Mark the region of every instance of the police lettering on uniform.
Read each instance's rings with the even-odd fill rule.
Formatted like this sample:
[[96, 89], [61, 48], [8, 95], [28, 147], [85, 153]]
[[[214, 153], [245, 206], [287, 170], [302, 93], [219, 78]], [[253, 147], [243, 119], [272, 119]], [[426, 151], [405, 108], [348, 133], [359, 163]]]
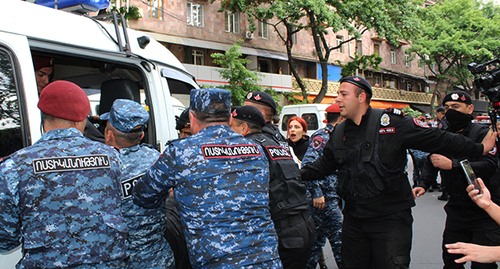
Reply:
[[284, 268], [304, 268], [310, 255], [312, 245], [314, 241], [314, 223], [309, 213], [305, 184], [301, 183], [299, 170], [290, 153], [276, 142], [265, 135], [261, 131], [266, 124], [263, 115], [256, 107], [250, 106], [240, 106], [232, 109], [232, 116], [231, 129], [247, 138], [252, 139], [263, 147], [269, 161], [270, 176], [269, 185], [269, 207], [273, 221], [275, 225], [279, 241], [279, 254]]
[[38, 107], [42, 112], [43, 134], [40, 140], [31, 146], [17, 151], [1, 164], [0, 194], [0, 251], [10, 251], [23, 242], [23, 256], [17, 266], [21, 268], [124, 268], [124, 260], [127, 256], [127, 245], [126, 241], [127, 225], [121, 214], [119, 178], [121, 174], [120, 162], [117, 150], [103, 144], [86, 139], [82, 134], [90, 107], [89, 101], [83, 90], [75, 84], [65, 81], [55, 81], [45, 87], [40, 96]]
[[385, 269], [409, 267], [413, 220], [411, 210], [415, 203], [405, 170], [406, 162], [406, 148], [412, 148], [427, 151], [475, 156], [485, 154], [494, 147], [494, 132], [487, 135], [483, 141], [484, 145], [475, 143], [466, 137], [441, 131], [404, 115], [401, 111], [393, 109], [381, 110], [371, 108], [369, 104], [372, 94], [371, 86], [365, 79], [355, 76], [342, 78], [336, 102], [339, 104], [341, 115], [347, 119], [337, 126], [324, 150], [323, 155], [314, 162], [303, 167], [301, 171], [303, 180], [314, 180], [330, 174], [338, 169], [338, 182], [337, 193], [345, 200], [344, 219], [342, 230], [342, 258], [343, 268], [376, 268]]
[[104, 136], [107, 145], [119, 148], [122, 164], [121, 187], [122, 191], [121, 200], [121, 208], [129, 229], [128, 239], [130, 256], [127, 262], [126, 268], [146, 268], [151, 269], [158, 268], [175, 268], [173, 252], [164, 236], [165, 226], [166, 209], [164, 205], [159, 207], [150, 209], [138, 206], [133, 203], [132, 194], [133, 187], [137, 181], [153, 164], [158, 158], [160, 153], [149, 145], [139, 144], [144, 135], [144, 128], [149, 118], [148, 112], [137, 102], [124, 99], [118, 99], [113, 102], [110, 112], [101, 115], [99, 119], [107, 121]]
[[[444, 208], [447, 214], [442, 244], [444, 268], [464, 268], [464, 263], [458, 264], [454, 261], [459, 259], [461, 255], [448, 253], [444, 245], [457, 242], [472, 243], [483, 245], [500, 245], [500, 227], [488, 214], [471, 200], [466, 190], [469, 184], [460, 163], [464, 158], [468, 160], [476, 175], [482, 179], [490, 191], [491, 199], [496, 203], [500, 203], [500, 175], [497, 162], [497, 151], [495, 149], [484, 156], [473, 156], [463, 153], [445, 154], [441, 155], [432, 153], [425, 163], [422, 171], [419, 186], [414, 191], [424, 192], [424, 189], [428, 189], [439, 171], [442, 179], [446, 184], [449, 199]], [[462, 91], [454, 91], [447, 94], [443, 99], [449, 131], [469, 138], [474, 141], [479, 142], [488, 134], [489, 128], [485, 125], [471, 122], [474, 107], [470, 95]], [[472, 268], [497, 268], [496, 263], [486, 264], [473, 263]]]
[[136, 204], [151, 208], [161, 206], [170, 188], [174, 188], [174, 193], [182, 221], [192, 268], [237, 268], [242, 267], [265, 268], [282, 268], [278, 255], [278, 246], [277, 237], [268, 207], [269, 199], [269, 165], [261, 147], [250, 139], [246, 139], [232, 131], [229, 126], [230, 112], [230, 92], [222, 89], [192, 89], [190, 96], [190, 120], [192, 136], [171, 141], [160, 158], [135, 185], [133, 197]]
[[279, 144], [279, 145], [288, 150], [289, 148], [288, 143], [284, 136], [280, 132], [276, 125], [272, 124], [272, 118], [276, 113], [276, 109], [277, 105], [272, 96], [264, 92], [254, 91], [255, 92], [250, 92], [246, 95], [244, 103], [245, 106], [248, 105], [258, 108], [263, 115], [266, 123], [262, 129], [262, 133]]
[[[305, 182], [311, 201], [310, 206], [310, 210], [316, 226], [316, 235], [314, 244], [312, 249], [312, 253], [306, 268], [316, 268], [317, 264], [320, 259], [320, 254], [328, 238], [335, 260], [339, 268], [342, 268], [341, 255], [341, 242], [342, 214], [339, 205], [340, 199], [336, 192], [337, 180], [337, 175], [334, 173], [319, 180], [309, 181]], [[339, 105], [335, 103], [326, 108], [326, 127], [315, 132], [311, 137], [309, 146], [303, 158], [302, 166], [312, 162], [322, 155], [326, 144], [330, 141], [330, 136], [336, 125], [344, 119], [340, 115]]]

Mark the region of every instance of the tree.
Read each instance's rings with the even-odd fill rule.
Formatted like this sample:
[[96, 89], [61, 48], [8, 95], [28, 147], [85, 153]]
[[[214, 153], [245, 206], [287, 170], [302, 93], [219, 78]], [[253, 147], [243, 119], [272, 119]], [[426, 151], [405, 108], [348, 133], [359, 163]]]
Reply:
[[244, 66], [251, 61], [250, 60], [242, 58], [241, 46], [242, 40], [240, 40], [232, 46], [229, 50], [224, 53], [214, 53], [210, 56], [214, 59], [213, 62], [221, 66], [223, 68], [217, 70], [221, 76], [229, 82], [229, 85], [219, 86], [231, 91], [231, 101], [233, 106], [238, 106], [243, 105], [245, 97], [250, 91], [263, 91], [269, 93], [275, 100], [279, 100], [278, 95], [272, 88], [264, 88], [258, 84], [261, 80], [255, 72], [249, 70]]
[[[476, 0], [444, 0], [433, 6], [426, 7], [420, 15], [421, 25], [421, 31], [412, 41], [412, 46], [408, 51], [417, 53], [430, 71], [436, 78], [436, 84], [431, 101], [431, 107], [436, 102], [436, 98], [440, 90], [446, 91], [444, 83], [450, 89], [455, 86], [459, 86], [469, 93], [473, 93], [472, 76], [466, 66], [473, 61], [480, 62], [490, 59], [497, 55], [500, 47], [500, 25], [499, 8], [492, 3], [484, 5]], [[476, 98], [479, 93], [475, 92]]]
[[[360, 38], [363, 33], [373, 30], [377, 32], [380, 37], [385, 38], [390, 42], [396, 44], [398, 39], [407, 39], [416, 27], [415, 15], [418, 9], [417, 5], [420, 1], [396, 0], [353, 0], [347, 1], [325, 0], [312, 0], [308, 1], [298, 0], [285, 1], [281, 0], [268, 1], [252, 0], [229, 0], [221, 2], [221, 11], [225, 9], [235, 12], [243, 12], [248, 14], [250, 22], [254, 25], [254, 20], [265, 21], [275, 19], [276, 23], [272, 24], [278, 35], [286, 46], [291, 71], [302, 90], [302, 94], [306, 99], [307, 93], [293, 66], [293, 56], [291, 52], [293, 47], [292, 35], [304, 29], [311, 32], [319, 62], [322, 68], [322, 87], [314, 102], [319, 103], [325, 96], [328, 86], [328, 63], [331, 52], [346, 43]], [[329, 44], [327, 36], [344, 29], [348, 31], [349, 37], [336, 44]], [[211, 0], [212, 4], [216, 0]]]

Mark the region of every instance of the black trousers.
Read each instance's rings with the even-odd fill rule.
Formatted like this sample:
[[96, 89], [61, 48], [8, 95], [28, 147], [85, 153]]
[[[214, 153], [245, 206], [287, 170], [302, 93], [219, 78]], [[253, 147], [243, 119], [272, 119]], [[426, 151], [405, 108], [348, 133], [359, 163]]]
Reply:
[[[443, 232], [442, 255], [445, 269], [464, 269], [464, 263], [458, 264], [453, 261], [463, 256], [460, 254], [449, 254], [444, 246], [446, 244], [461, 242], [490, 246], [496, 246], [500, 245], [500, 226], [488, 216], [479, 217], [474, 211], [467, 208], [447, 205], [445, 209], [447, 216], [444, 233]], [[495, 263], [484, 264], [480, 263], [472, 262], [471, 268], [476, 269], [490, 269], [497, 268], [497, 264]]]
[[275, 226], [278, 236], [279, 241], [278, 252], [284, 269], [301, 269], [305, 268], [312, 250], [312, 247], [314, 243], [315, 235], [315, 228], [314, 221], [308, 210], [306, 210], [301, 214], [291, 216], [281, 220], [274, 221]]
[[349, 215], [344, 215], [344, 220], [342, 228], [342, 261], [344, 269], [398, 269], [409, 268], [412, 237], [412, 228], [413, 218], [411, 214], [411, 208], [403, 211], [380, 217], [372, 218], [356, 218]]

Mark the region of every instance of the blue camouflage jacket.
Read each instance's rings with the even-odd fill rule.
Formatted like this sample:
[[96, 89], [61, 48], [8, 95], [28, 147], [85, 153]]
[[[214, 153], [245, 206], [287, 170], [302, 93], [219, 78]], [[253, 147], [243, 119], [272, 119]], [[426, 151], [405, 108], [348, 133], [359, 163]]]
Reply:
[[119, 180], [121, 163], [117, 151], [101, 143], [91, 141], [83, 136], [76, 128], [52, 130], [46, 133], [33, 145], [18, 151], [0, 165], [0, 251], [9, 251], [23, 243], [23, 257], [18, 264], [18, 268], [60, 268], [72, 266], [76, 268], [87, 268], [98, 264], [102, 266], [109, 262], [116, 266], [116, 261], [124, 259], [127, 255], [127, 246], [126, 239], [127, 227], [120, 210], [120, 191]]
[[127, 268], [146, 268], [150, 269], [159, 268], [172, 268], [176, 266], [173, 259], [173, 252], [165, 237], [165, 226], [166, 208], [164, 204], [159, 207], [149, 209], [135, 205], [132, 198], [132, 192], [134, 183], [150, 168], [160, 155], [158, 151], [146, 145], [136, 145], [132, 147], [120, 149], [120, 157], [123, 163], [123, 167], [121, 179], [122, 195], [122, 211], [129, 227], [130, 257], [127, 263]]
[[[325, 146], [328, 142], [330, 138], [330, 134], [334, 131], [334, 127], [332, 124], [328, 123], [326, 127], [317, 131], [311, 136], [310, 141], [311, 141], [302, 161], [302, 166], [305, 166], [306, 164], [314, 162], [317, 158], [323, 154], [323, 150]], [[337, 178], [337, 174], [332, 174], [327, 176], [321, 180], [305, 181], [306, 187], [312, 198], [316, 198], [324, 196], [326, 201], [336, 199], [340, 199], [336, 192]]]
[[268, 163], [261, 147], [254, 142], [234, 132], [227, 125], [211, 125], [192, 136], [171, 141], [160, 158], [135, 185], [133, 197], [136, 204], [147, 207], [156, 207], [162, 205], [170, 188], [175, 187], [174, 193], [183, 225], [191, 263], [194, 268], [239, 268], [249, 266], [259, 268], [281, 268], [277, 247], [278, 241], [268, 207], [269, 201], [268, 186], [269, 178]]

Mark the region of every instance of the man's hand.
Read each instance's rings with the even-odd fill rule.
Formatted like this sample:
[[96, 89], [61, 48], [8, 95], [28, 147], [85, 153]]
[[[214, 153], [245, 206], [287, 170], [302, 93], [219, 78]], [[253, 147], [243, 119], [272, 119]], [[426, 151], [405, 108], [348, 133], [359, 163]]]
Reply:
[[452, 254], [462, 254], [465, 256], [461, 258], [454, 261], [457, 263], [464, 263], [468, 261], [474, 261], [480, 263], [491, 263], [496, 261], [500, 261], [500, 247], [482, 246], [474, 244], [467, 243], [463, 243], [459, 242], [459, 243], [444, 245], [448, 249], [447, 251]]
[[321, 209], [319, 210], [324, 210], [325, 206], [325, 200], [324, 196], [320, 196], [322, 197], [314, 198], [313, 201], [313, 206], [316, 208]]
[[421, 195], [425, 194], [426, 190], [422, 187], [415, 187], [415, 189], [414, 187], [412, 191], [413, 193], [414, 199], [416, 199], [418, 197], [423, 196]]
[[442, 155], [438, 154], [431, 154], [430, 157], [430, 159], [434, 167], [444, 170], [451, 170], [452, 168], [452, 160]]
[[498, 134], [497, 132], [492, 132], [494, 131], [490, 129], [486, 136], [483, 139], [481, 143], [482, 143], [484, 147], [483, 151], [483, 155], [487, 154], [490, 151], [495, 147], [496, 139], [496, 138]]

